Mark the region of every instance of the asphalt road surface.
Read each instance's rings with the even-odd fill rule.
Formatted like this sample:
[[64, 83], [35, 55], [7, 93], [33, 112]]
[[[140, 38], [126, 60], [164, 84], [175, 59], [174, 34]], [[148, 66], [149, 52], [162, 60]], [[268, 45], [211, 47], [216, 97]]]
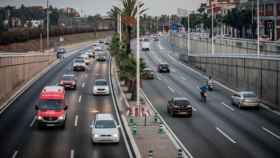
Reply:
[[[92, 96], [92, 89], [95, 79], [104, 78], [109, 79], [108, 72], [108, 61], [103, 63], [94, 61], [89, 66], [87, 72], [72, 72], [72, 62], [75, 56], [71, 56], [56, 66], [34, 84], [9, 107], [5, 112], [0, 115], [0, 157], [3, 158], [83, 158], [109, 158], [118, 157], [125, 158], [129, 157], [123, 137], [121, 134], [121, 139], [119, 144], [93, 144], [90, 138], [91, 134], [89, 126], [91, 121], [94, 119], [97, 112], [106, 112], [113, 113], [113, 114], [117, 120], [111, 96]], [[34, 105], [38, 98], [40, 93], [44, 86], [57, 84], [61, 76], [66, 73], [74, 73], [77, 78], [77, 90], [70, 90], [66, 92], [66, 102], [68, 105], [68, 111], [65, 129], [55, 128], [45, 128], [41, 129], [36, 127]]]
[[[149, 67], [156, 71], [158, 63], [169, 63], [172, 72], [168, 74], [156, 73], [156, 79], [152, 80], [144, 81], [143, 89], [146, 94], [155, 107], [185, 146], [195, 158], [279, 158], [280, 152], [280, 116], [262, 108], [258, 110], [248, 109], [239, 109], [231, 104], [230, 98], [231, 94], [221, 88], [216, 87], [214, 91], [209, 93], [207, 99], [207, 103], [200, 103], [200, 92], [199, 87], [207, 82], [203, 78], [178, 60], [178, 54], [175, 49], [169, 49], [173, 47], [167, 46], [168, 42], [164, 38], [157, 42], [151, 41], [151, 50], [147, 52], [141, 52], [141, 56]], [[193, 114], [192, 118], [177, 117], [173, 118], [167, 113], [166, 106], [169, 99], [174, 96], [183, 97], [187, 97], [190, 101], [193, 107]]]

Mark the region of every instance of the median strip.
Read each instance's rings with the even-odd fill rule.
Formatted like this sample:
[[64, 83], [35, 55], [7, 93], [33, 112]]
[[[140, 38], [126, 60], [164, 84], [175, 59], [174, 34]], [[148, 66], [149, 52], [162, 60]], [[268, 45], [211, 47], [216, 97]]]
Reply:
[[30, 122], [30, 126], [31, 128], [34, 124], [36, 120], [36, 116], [34, 116], [34, 117], [31, 123]]
[[78, 123], [79, 116], [77, 114], [75, 117], [74, 126], [77, 127]]
[[82, 97], [83, 96], [79, 96], [78, 102], [81, 103]]
[[234, 109], [228, 105], [223, 102], [222, 101], [222, 105], [224, 105], [224, 106], [232, 111], [234, 111]]
[[168, 85], [168, 89], [173, 93], [175, 93], [175, 90], [169, 86]]

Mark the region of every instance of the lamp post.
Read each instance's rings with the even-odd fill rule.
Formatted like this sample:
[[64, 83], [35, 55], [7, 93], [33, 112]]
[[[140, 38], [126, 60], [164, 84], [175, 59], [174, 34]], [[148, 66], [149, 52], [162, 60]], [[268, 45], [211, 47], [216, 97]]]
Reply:
[[259, 39], [260, 33], [260, 25], [259, 27], [260, 20], [259, 5], [259, 0], [257, 0], [257, 55], [259, 58], [260, 54], [260, 37]]
[[139, 6], [140, 0], [138, 0], [136, 1], [137, 5], [136, 3], [137, 7], [136, 5], [137, 12], [136, 16], [137, 26], [137, 48], [136, 61], [137, 65], [136, 72], [136, 86], [137, 96], [136, 103], [138, 107], [138, 111], [140, 111], [140, 9], [139, 11], [140, 7]]
[[212, 45], [211, 49], [211, 53], [213, 56], [215, 51], [214, 48], [215, 50], [214, 45], [214, 5], [213, 4], [215, 3], [211, 2], [211, 16], [212, 14], [211, 19], [211, 31], [212, 29], [211, 34], [211, 47]]
[[47, 49], [49, 49], [49, 0], [47, 0]]

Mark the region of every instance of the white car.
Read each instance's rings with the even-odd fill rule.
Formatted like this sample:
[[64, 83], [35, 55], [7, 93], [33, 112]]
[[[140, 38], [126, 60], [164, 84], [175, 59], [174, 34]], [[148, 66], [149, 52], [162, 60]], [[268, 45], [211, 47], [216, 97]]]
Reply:
[[99, 79], [95, 80], [95, 83], [93, 87], [93, 95], [109, 95], [110, 93], [109, 87], [107, 81], [104, 79]]
[[73, 64], [73, 71], [86, 71], [87, 67], [85, 62], [83, 58], [79, 57], [77, 58], [75, 58]]
[[116, 122], [112, 115], [113, 114], [107, 113], [98, 113], [100, 114], [96, 114], [96, 118], [94, 122], [93, 120], [90, 126], [91, 130], [91, 138], [94, 144], [95, 143], [119, 143], [120, 139], [119, 127]]
[[88, 65], [89, 65], [91, 61], [89, 55], [86, 53], [83, 54], [79, 56], [83, 58], [84, 58], [85, 63]]

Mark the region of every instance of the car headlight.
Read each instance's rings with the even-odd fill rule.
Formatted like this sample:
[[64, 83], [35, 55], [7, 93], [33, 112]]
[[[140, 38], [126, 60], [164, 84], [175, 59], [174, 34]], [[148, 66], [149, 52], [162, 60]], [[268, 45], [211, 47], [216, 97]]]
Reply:
[[64, 120], [65, 119], [65, 115], [61, 116], [59, 116], [58, 119], [60, 120]]
[[113, 134], [113, 138], [114, 137], [116, 138], [120, 136], [117, 134]]
[[96, 138], [100, 136], [98, 134], [94, 134], [95, 139]]
[[44, 118], [42, 116], [38, 116], [37, 118], [38, 120], [42, 120]]

